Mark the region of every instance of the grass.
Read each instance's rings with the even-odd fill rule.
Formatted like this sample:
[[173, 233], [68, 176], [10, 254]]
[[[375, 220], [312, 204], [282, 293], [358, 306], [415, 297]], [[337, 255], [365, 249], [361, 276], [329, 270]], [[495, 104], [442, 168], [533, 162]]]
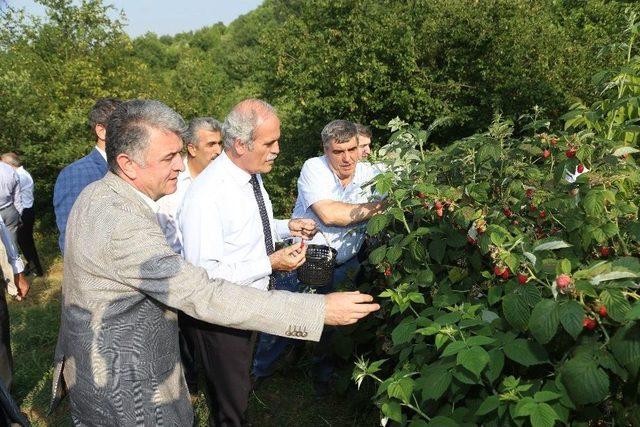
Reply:
[[[32, 286], [28, 299], [21, 302], [9, 301], [12, 347], [14, 358], [14, 384], [12, 394], [34, 426], [71, 426], [67, 404], [62, 405], [56, 412], [48, 417], [54, 351], [59, 327], [62, 274], [62, 262], [57, 245], [57, 235], [53, 233], [39, 233], [36, 237], [38, 248], [46, 273], [44, 277], [30, 278]], [[316, 400], [311, 382], [307, 375], [308, 367], [307, 358], [295, 365], [288, 367], [267, 380], [251, 395], [247, 417], [253, 426], [379, 426], [378, 412], [363, 395], [356, 393], [353, 385], [348, 382], [352, 365], [347, 364], [339, 369], [340, 383], [333, 394], [321, 400]], [[193, 404], [201, 427], [207, 425], [208, 411], [205, 399], [202, 393]]]

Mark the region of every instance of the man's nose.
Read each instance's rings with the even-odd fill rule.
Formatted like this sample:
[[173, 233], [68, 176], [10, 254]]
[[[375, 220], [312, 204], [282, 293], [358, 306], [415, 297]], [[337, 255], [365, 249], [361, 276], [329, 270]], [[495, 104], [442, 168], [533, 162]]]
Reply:
[[272, 148], [271, 152], [274, 154], [279, 154], [279, 142], [275, 142], [272, 146]]
[[178, 152], [177, 154], [173, 160], [173, 169], [181, 172], [184, 171], [185, 167], [184, 163], [180, 154]]

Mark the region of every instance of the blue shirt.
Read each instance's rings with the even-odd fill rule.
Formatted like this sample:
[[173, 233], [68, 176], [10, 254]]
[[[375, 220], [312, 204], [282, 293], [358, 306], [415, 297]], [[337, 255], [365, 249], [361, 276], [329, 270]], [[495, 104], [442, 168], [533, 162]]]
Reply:
[[95, 147], [88, 155], [74, 162], [63, 169], [58, 176], [54, 188], [53, 204], [56, 217], [56, 223], [60, 233], [59, 242], [60, 249], [64, 253], [65, 236], [68, 217], [72, 207], [75, 201], [81, 192], [87, 185], [104, 177], [108, 169], [106, 160]]
[[13, 204], [20, 214], [22, 212], [23, 208], [21, 200], [19, 179], [15, 170], [9, 165], [3, 162], [0, 162], [0, 208], [4, 208]]

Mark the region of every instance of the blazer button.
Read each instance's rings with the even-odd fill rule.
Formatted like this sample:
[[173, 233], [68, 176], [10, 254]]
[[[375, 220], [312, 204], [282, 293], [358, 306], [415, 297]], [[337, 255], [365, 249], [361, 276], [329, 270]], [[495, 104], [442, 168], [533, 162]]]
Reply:
[[308, 333], [306, 331], [302, 333], [304, 334], [301, 336], [306, 337], [307, 337]]

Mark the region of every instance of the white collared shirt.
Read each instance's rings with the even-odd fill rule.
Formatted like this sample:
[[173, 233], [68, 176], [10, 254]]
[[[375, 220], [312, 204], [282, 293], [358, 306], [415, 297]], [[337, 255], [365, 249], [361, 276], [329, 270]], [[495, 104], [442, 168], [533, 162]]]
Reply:
[[181, 253], [182, 249], [182, 239], [176, 218], [178, 209], [193, 179], [189, 170], [187, 157], [184, 158], [184, 170], [179, 173], [177, 180], [177, 188], [175, 192], [158, 199], [159, 211], [157, 215], [159, 223], [164, 233], [168, 243], [176, 253]]
[[[183, 241], [183, 255], [189, 263], [206, 268], [210, 278], [222, 278], [239, 284], [267, 290], [271, 268], [270, 261], [266, 253], [263, 227], [254, 193], [249, 181], [252, 176], [234, 164], [223, 151], [193, 182], [189, 188], [178, 211], [178, 222]], [[273, 241], [290, 236], [287, 220], [274, 220], [272, 205], [259, 175], [256, 175], [261, 188], [270, 222]]]
[[[337, 250], [337, 264], [343, 264], [357, 254], [364, 240], [366, 222], [344, 227], [324, 225], [311, 207], [315, 203], [322, 200], [330, 200], [353, 204], [365, 203], [370, 201], [372, 194], [370, 187], [364, 185], [381, 172], [369, 162], [358, 162], [351, 182], [344, 187], [339, 179], [331, 169], [325, 155], [307, 160], [304, 164], [297, 182], [298, 195], [292, 217], [297, 218], [310, 218], [316, 221], [320, 230], [327, 236], [330, 246]], [[327, 245], [322, 233], [318, 233], [309, 243]]]
[[107, 162], [107, 158], [106, 151], [101, 148], [97, 145], [96, 144], [95, 148], [101, 155], [104, 159], [106, 163]]
[[20, 185], [20, 195], [23, 209], [33, 207], [34, 197], [33, 193], [34, 191], [34, 183], [33, 179], [29, 173], [24, 169], [25, 168], [21, 166], [16, 169], [16, 171]]

